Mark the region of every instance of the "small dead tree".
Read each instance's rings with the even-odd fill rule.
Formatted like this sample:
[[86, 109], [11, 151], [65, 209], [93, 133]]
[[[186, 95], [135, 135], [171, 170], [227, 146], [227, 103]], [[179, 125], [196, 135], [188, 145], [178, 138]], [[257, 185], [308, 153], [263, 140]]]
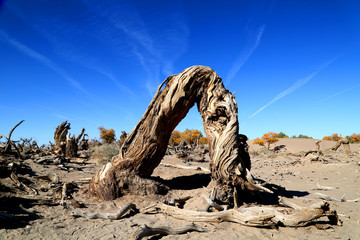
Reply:
[[159, 87], [154, 97], [143, 116], [131, 133], [127, 137], [118, 156], [100, 170], [92, 179], [90, 183], [90, 193], [104, 200], [114, 199], [135, 188], [137, 193], [144, 188], [146, 193], [157, 186], [149, 184], [149, 178], [153, 171], [160, 163], [165, 154], [171, 134], [177, 125], [186, 115], [191, 107], [196, 103], [203, 120], [204, 129], [209, 141], [210, 166], [211, 176], [217, 199], [229, 202], [233, 201], [234, 189], [239, 193], [243, 191], [256, 191], [263, 187], [254, 184], [251, 180], [250, 167], [248, 154], [245, 150], [238, 133], [239, 129], [236, 98], [224, 86], [222, 80], [211, 68], [202, 66], [194, 66], [184, 70], [182, 73], [168, 77]]

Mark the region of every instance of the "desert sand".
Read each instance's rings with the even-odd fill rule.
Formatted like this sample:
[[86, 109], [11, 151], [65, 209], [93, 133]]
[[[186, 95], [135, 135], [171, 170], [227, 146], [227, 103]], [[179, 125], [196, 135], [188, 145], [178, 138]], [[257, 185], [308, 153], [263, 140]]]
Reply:
[[[162, 164], [157, 167], [153, 175], [168, 185], [172, 189], [165, 195], [138, 196], [128, 195], [112, 201], [100, 201], [88, 195], [88, 180], [102, 167], [94, 162], [87, 162], [89, 167], [81, 169], [63, 169], [57, 165], [48, 165], [35, 163], [34, 159], [26, 159], [23, 163], [30, 168], [22, 174], [18, 174], [20, 180], [38, 191], [38, 195], [17, 187], [9, 177], [2, 176], [0, 194], [2, 212], [9, 208], [18, 209], [20, 205], [31, 212], [30, 214], [16, 214], [17, 219], [0, 220], [0, 239], [130, 239], [135, 232], [146, 225], [150, 227], [168, 226], [176, 228], [190, 223], [162, 213], [148, 214], [141, 211], [148, 206], [176, 198], [191, 196], [184, 206], [185, 209], [199, 210], [204, 206], [205, 202], [201, 195], [208, 195], [210, 190], [205, 188], [210, 181], [210, 173], [201, 170], [181, 169]], [[320, 145], [324, 155], [320, 158], [315, 160], [304, 156], [304, 152], [315, 149], [314, 139], [281, 139], [276, 143], [271, 145], [270, 151], [261, 146], [252, 144], [252, 141], [248, 141], [252, 164], [252, 172], [254, 176], [285, 188], [287, 197], [301, 206], [307, 206], [320, 201], [324, 194], [329, 197], [330, 207], [338, 213], [342, 226], [329, 225], [326, 218], [317, 220], [318, 225], [295, 228], [288, 228], [282, 227], [275, 229], [249, 227], [229, 222], [195, 222], [198, 226], [207, 230], [207, 232], [191, 232], [179, 235], [153, 236], [144, 239], [330, 239], [359, 239], [360, 233], [360, 215], [359, 200], [360, 194], [359, 181], [360, 157], [359, 144], [351, 144], [352, 155], [346, 155], [342, 146], [336, 153], [326, 150], [336, 143], [332, 141], [322, 141]], [[72, 197], [86, 208], [80, 208], [89, 212], [114, 213], [128, 203], [134, 203], [140, 212], [131, 212], [118, 220], [100, 219], [89, 219], [82, 217], [73, 217], [71, 209], [66, 209], [60, 205], [62, 183], [73, 183], [78, 187], [73, 190]], [[205, 162], [184, 161], [172, 155], [166, 155], [162, 163], [209, 168], [209, 159], [207, 155]], [[38, 176], [47, 176], [53, 179], [58, 176], [57, 181], [51, 182]], [[271, 151], [275, 147], [279, 147], [277, 152]]]

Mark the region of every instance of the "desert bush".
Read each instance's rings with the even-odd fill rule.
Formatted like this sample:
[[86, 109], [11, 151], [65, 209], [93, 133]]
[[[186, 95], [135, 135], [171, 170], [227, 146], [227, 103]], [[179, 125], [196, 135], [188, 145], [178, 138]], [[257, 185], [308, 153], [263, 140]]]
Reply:
[[106, 129], [102, 126], [98, 128], [100, 132], [100, 138], [103, 142], [104, 143], [113, 143], [115, 140], [115, 130], [111, 129]]
[[323, 137], [322, 141], [323, 140], [328, 140], [337, 141], [341, 139], [341, 137], [336, 133], [332, 134], [331, 136], [327, 136]]
[[360, 141], [360, 134], [356, 134], [354, 133], [349, 137], [349, 141], [352, 143], [359, 143]]
[[175, 146], [179, 144], [181, 141], [181, 136], [179, 131], [175, 130], [173, 130], [173, 131], [170, 138], [169, 143], [171, 146]]
[[99, 164], [106, 164], [106, 163], [111, 161], [112, 157], [118, 155], [119, 151], [119, 147], [118, 145], [114, 143], [110, 144], [109, 143], [105, 143], [105, 144], [98, 146], [93, 147], [92, 152], [90, 159], [93, 160], [94, 160]]
[[285, 133], [281, 132], [279, 133], [278, 134], [278, 138], [288, 138], [288, 137]]
[[255, 144], [264, 145], [266, 144], [268, 149], [270, 148], [270, 144], [274, 143], [278, 141], [279, 141], [278, 136], [278, 134], [273, 132], [268, 132], [263, 135], [261, 139], [259, 138], [254, 139], [253, 143]]
[[183, 132], [180, 132], [176, 130], [173, 131], [171, 136], [170, 139], [169, 144], [172, 146], [176, 146], [182, 142], [184, 142], [192, 146], [200, 144], [205, 144], [208, 142], [206, 137], [203, 137], [202, 133], [198, 130], [191, 129], [187, 129]]
[[253, 144], [265, 145], [264, 144], [264, 143], [263, 139], [257, 138], [253, 140]]
[[198, 144], [199, 142], [199, 146], [200, 145], [208, 144], [208, 139], [205, 137], [201, 137], [199, 140]]
[[273, 132], [267, 132], [269, 133], [265, 133], [262, 137], [263, 142], [267, 144], [267, 149], [271, 148], [270, 147], [270, 144], [274, 143], [278, 141], [279, 141], [278, 136], [278, 134]]
[[298, 136], [294, 135], [290, 138], [298, 138], [309, 139], [313, 139], [313, 138], [306, 135], [300, 134]]

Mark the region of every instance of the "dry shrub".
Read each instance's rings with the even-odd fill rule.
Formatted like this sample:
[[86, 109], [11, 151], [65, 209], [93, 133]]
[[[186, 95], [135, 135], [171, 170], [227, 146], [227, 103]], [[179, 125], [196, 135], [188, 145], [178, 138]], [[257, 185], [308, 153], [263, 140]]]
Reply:
[[91, 156], [91, 160], [95, 160], [98, 164], [106, 164], [106, 163], [111, 161], [112, 157], [118, 155], [119, 151], [119, 146], [115, 143], [111, 144], [104, 144], [100, 146], [95, 146], [93, 152]]

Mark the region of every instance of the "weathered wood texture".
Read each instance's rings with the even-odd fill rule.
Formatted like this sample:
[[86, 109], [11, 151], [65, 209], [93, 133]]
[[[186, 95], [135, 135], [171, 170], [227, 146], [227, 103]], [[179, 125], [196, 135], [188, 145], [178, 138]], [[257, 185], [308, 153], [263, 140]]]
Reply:
[[[240, 185], [244, 188], [244, 179], [246, 179], [246, 168], [250, 169], [250, 158], [244, 147], [247, 142], [238, 135], [238, 121], [237, 104], [234, 96], [224, 86], [221, 78], [211, 68], [203, 66], [192, 66], [179, 74], [170, 76], [159, 86], [158, 90], [140, 121], [126, 139], [118, 156], [94, 176], [90, 184], [90, 192], [103, 199], [113, 199], [122, 195], [119, 186], [123, 185], [120, 172], [127, 171], [142, 177], [149, 177], [163, 158], [172, 132], [181, 120], [185, 117], [189, 110], [196, 103], [203, 120], [204, 129], [209, 141], [209, 151], [211, 160], [210, 167], [212, 179], [222, 185], [230, 185], [233, 191], [233, 185]], [[237, 168], [239, 175], [234, 172]]]

